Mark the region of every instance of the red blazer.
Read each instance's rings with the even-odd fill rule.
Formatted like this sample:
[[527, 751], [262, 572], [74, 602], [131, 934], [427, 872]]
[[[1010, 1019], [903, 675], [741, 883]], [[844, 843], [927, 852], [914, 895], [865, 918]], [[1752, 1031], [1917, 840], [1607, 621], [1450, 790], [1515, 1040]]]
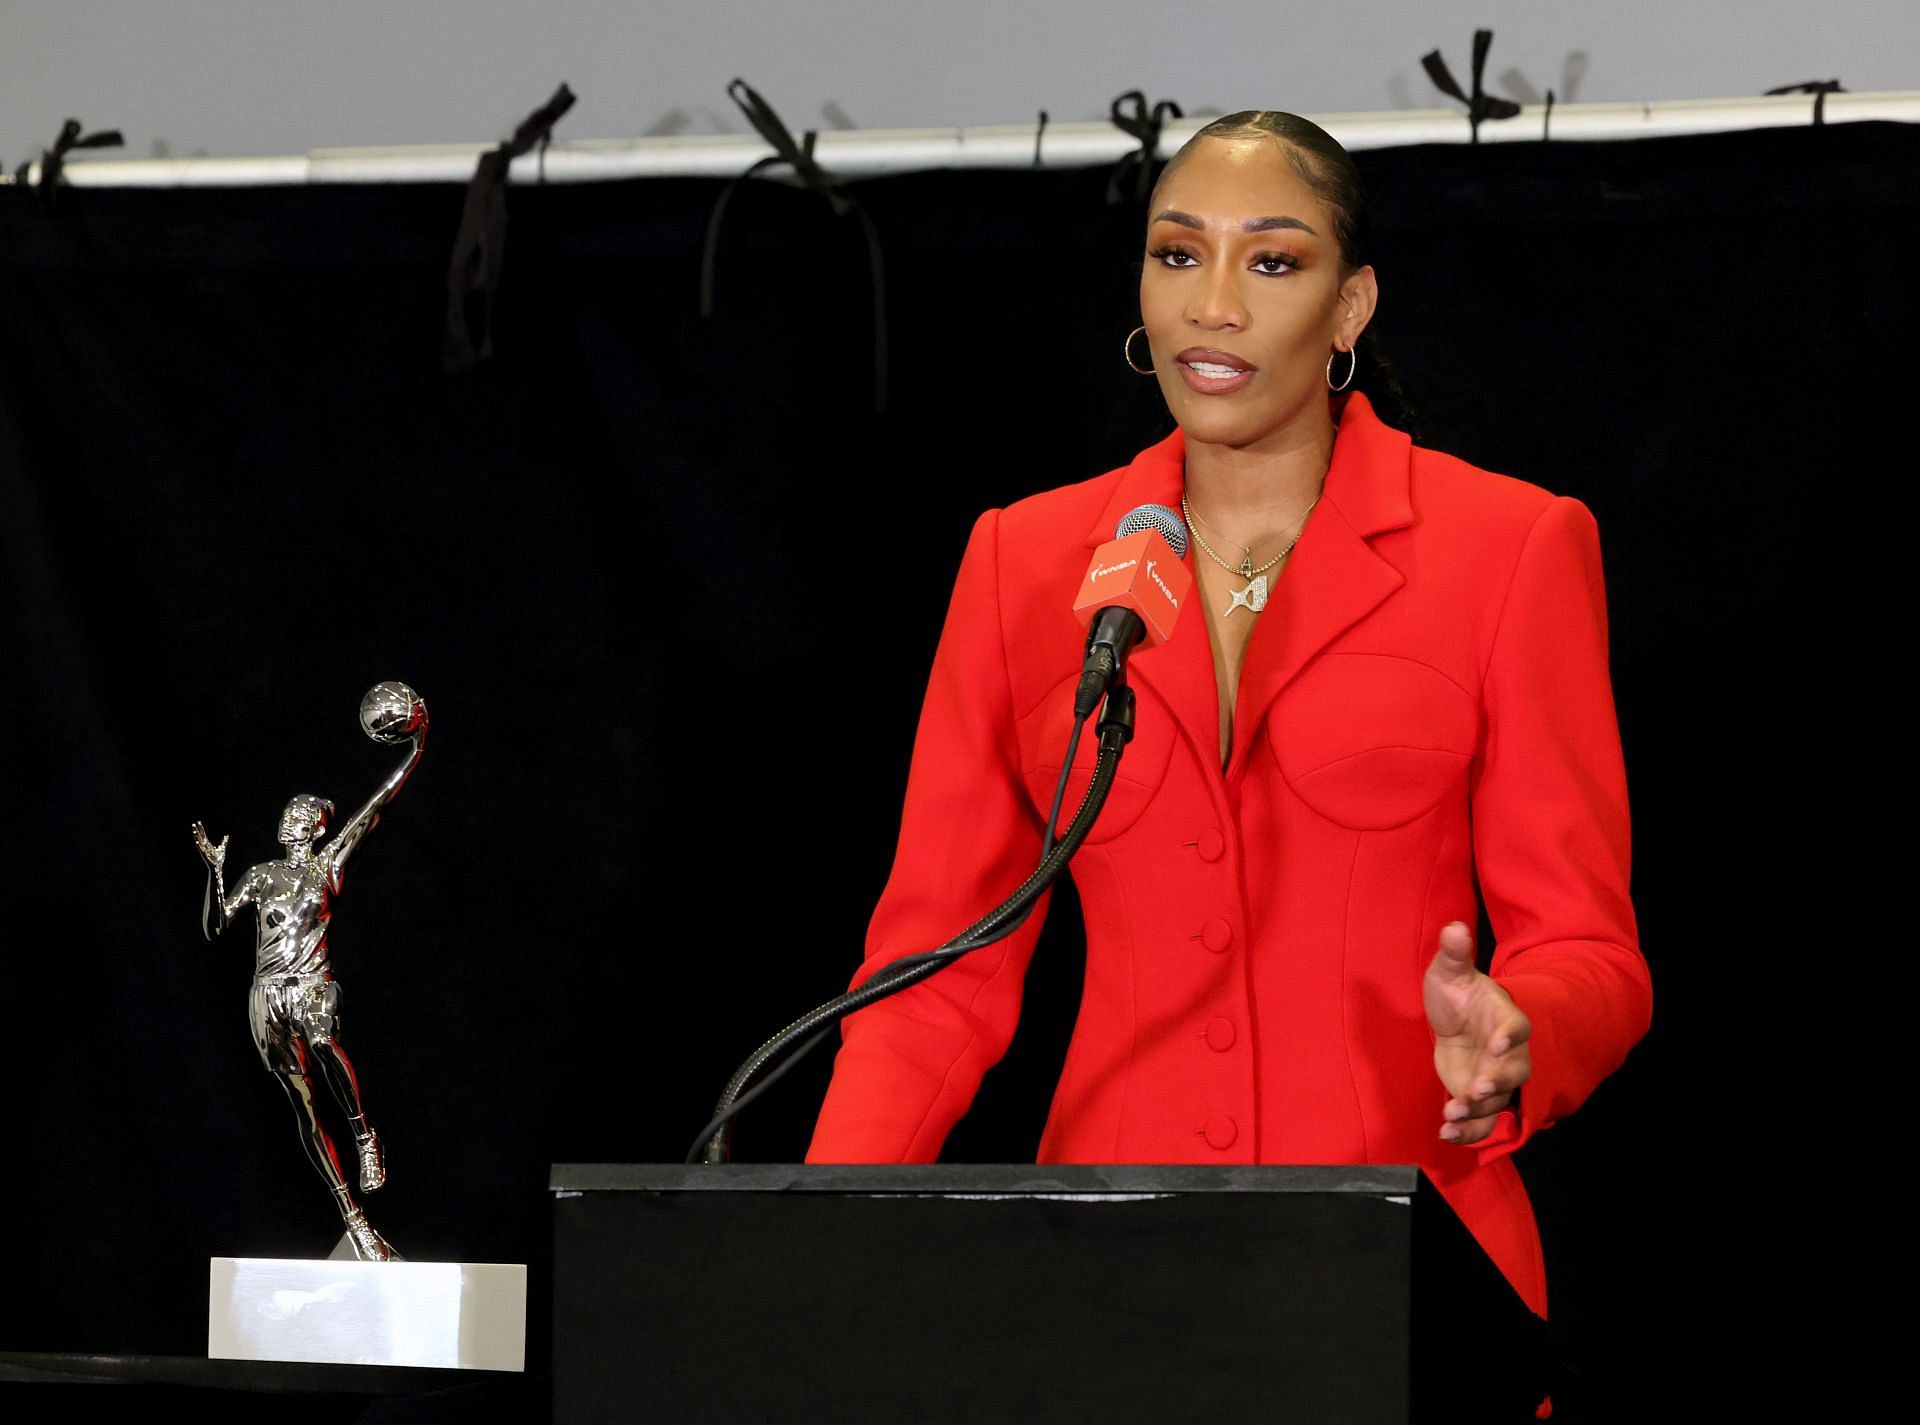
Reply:
[[[1084, 1000], [1038, 1154], [1041, 1163], [1418, 1163], [1537, 1314], [1546, 1314], [1545, 1279], [1531, 1206], [1509, 1155], [1533, 1133], [1577, 1108], [1647, 1029], [1652, 997], [1629, 894], [1629, 806], [1608, 670], [1607, 624], [1597, 524], [1583, 503], [1415, 445], [1349, 393], [1323, 492], [1246, 649], [1228, 768], [1223, 775], [1210, 643], [1199, 612], [1184, 609], [1170, 641], [1131, 656], [1138, 725], [1110, 799], [1072, 865], [1088, 921]], [[1178, 430], [1122, 468], [982, 515], [963, 557], [921, 715], [894, 868], [872, 920], [858, 982], [888, 960], [943, 943], [1008, 894], [1035, 865], [1066, 739], [1084, 635], [1070, 610], [1091, 553], [1139, 503], [1180, 504], [1184, 439]], [[930, 1162], [1014, 1034], [1026, 967], [1041, 926], [1038, 912], [1015, 935], [848, 1019], [808, 1162]], [[1476, 877], [1496, 939], [1490, 971], [1532, 1021], [1532, 1078], [1488, 1139], [1464, 1148], [1439, 1139], [1443, 1103], [1421, 984], [1446, 921], [1476, 922]], [[1062, 811], [1064, 827], [1091, 772], [1090, 730]]]

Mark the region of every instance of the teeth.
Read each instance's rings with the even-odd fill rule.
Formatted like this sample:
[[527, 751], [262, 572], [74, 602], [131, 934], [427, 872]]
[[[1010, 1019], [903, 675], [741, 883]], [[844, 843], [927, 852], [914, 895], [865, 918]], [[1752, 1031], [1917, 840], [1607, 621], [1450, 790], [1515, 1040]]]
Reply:
[[1208, 377], [1221, 378], [1233, 377], [1242, 374], [1241, 369], [1217, 364], [1196, 361], [1188, 362], [1190, 367], [1198, 373]]

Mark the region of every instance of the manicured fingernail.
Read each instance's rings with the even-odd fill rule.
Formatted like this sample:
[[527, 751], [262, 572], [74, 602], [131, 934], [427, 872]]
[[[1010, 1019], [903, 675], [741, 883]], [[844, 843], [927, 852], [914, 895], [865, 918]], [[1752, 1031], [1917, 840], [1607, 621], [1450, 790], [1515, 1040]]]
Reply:
[[1469, 1111], [1465, 1105], [1457, 1103], [1449, 1103], [1444, 1110], [1444, 1116], [1447, 1120], [1454, 1121], [1464, 1119]]
[[1494, 1092], [1495, 1086], [1490, 1082], [1483, 1082], [1475, 1086], [1474, 1093], [1475, 1098], [1483, 1098], [1491, 1096]]
[[1461, 1129], [1452, 1124], [1446, 1124], [1440, 1131], [1440, 1138], [1449, 1141], [1457, 1141], [1461, 1136]]

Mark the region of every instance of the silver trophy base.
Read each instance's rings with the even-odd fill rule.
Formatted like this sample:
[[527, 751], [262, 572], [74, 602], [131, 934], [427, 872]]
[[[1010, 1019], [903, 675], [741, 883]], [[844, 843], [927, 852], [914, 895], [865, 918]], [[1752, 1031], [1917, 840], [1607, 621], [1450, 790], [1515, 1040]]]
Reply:
[[207, 1356], [218, 1359], [384, 1365], [519, 1372], [524, 1370], [526, 1311], [526, 1267], [521, 1264], [242, 1258], [211, 1258]]

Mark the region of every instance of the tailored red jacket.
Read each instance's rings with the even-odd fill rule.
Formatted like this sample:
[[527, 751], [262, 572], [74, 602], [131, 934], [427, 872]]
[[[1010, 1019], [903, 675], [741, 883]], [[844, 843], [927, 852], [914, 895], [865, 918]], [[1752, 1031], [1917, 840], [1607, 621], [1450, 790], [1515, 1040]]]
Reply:
[[[1629, 893], [1629, 810], [1608, 665], [1607, 622], [1597, 524], [1583, 503], [1415, 445], [1348, 392], [1321, 497], [1247, 646], [1224, 772], [1212, 654], [1201, 611], [1183, 608], [1170, 640], [1130, 657], [1138, 725], [1109, 800], [1071, 865], [1088, 921], [1083, 1001], [1037, 1157], [1044, 1163], [1419, 1164], [1535, 1313], [1546, 1315], [1546, 1283], [1534, 1217], [1510, 1155], [1534, 1133], [1577, 1108], [1647, 1030], [1652, 996]], [[1085, 634], [1070, 610], [1092, 552], [1138, 504], [1180, 504], [1184, 436], [1178, 430], [1120, 469], [982, 514], [962, 560], [921, 715], [894, 867], [871, 922], [857, 984], [887, 961], [942, 944], [1008, 895], [1035, 866], [1068, 735]], [[847, 1019], [808, 1162], [931, 1162], [1012, 1038], [1044, 904], [1014, 935]], [[1464, 1147], [1438, 1138], [1446, 1092], [1437, 1075], [1421, 986], [1444, 923], [1477, 920], [1476, 878], [1496, 940], [1489, 971], [1531, 1020], [1532, 1078], [1486, 1140]], [[1088, 729], [1062, 808], [1064, 829], [1090, 776], [1095, 741]]]

